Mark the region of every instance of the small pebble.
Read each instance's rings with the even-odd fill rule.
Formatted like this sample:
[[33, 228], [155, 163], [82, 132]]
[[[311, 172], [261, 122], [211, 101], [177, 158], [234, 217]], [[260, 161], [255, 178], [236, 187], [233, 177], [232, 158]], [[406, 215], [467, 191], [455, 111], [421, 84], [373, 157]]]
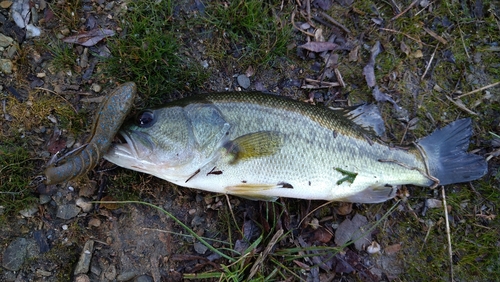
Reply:
[[104, 273], [105, 278], [112, 281], [113, 280], [115, 279], [117, 275], [116, 268], [114, 265], [110, 265], [106, 270]]
[[53, 274], [49, 271], [48, 271], [41, 269], [37, 269], [35, 272], [36, 275], [40, 277], [48, 277], [52, 275]]
[[247, 89], [250, 85], [250, 80], [247, 76], [242, 74], [237, 77], [237, 81], [240, 86], [245, 89]]
[[134, 279], [134, 282], [153, 282], [153, 281], [152, 277], [145, 275], [141, 275]]
[[85, 199], [83, 198], [78, 198], [76, 201], [76, 205], [80, 207], [81, 208], [83, 212], [90, 212], [92, 210], [93, 206], [94, 205]]
[[13, 39], [12, 38], [5, 35], [1, 33], [0, 34], [0, 47], [6, 47], [12, 44], [13, 43]]
[[14, 66], [12, 61], [8, 59], [0, 59], [0, 71], [6, 74], [11, 74]]
[[23, 217], [28, 217], [26, 218], [33, 217], [38, 211], [38, 207], [37, 205], [33, 205], [24, 209], [19, 212]]
[[90, 282], [90, 278], [86, 275], [84, 274], [80, 274], [82, 275], [76, 276], [74, 281], [77, 282]]
[[68, 230], [68, 225], [62, 225], [62, 229], [64, 230]]
[[103, 88], [99, 85], [95, 83], [91, 85], [91, 87], [94, 92], [99, 93], [102, 89]]
[[117, 281], [128, 281], [134, 278], [137, 274], [135, 271], [127, 271], [120, 273], [116, 278]]
[[208, 249], [209, 248], [199, 242], [197, 242], [193, 244], [195, 251], [199, 254], [205, 254]]
[[74, 275], [83, 274], [88, 272], [90, 268], [90, 264], [94, 247], [94, 240], [90, 240], [85, 243], [85, 244], [80, 256], [79, 260], [76, 266], [74, 271]]
[[67, 204], [69, 205], [62, 205], [58, 206], [57, 215], [58, 218], [65, 219], [69, 219], [73, 218], [78, 215], [78, 214], [81, 210], [80, 208], [75, 205], [71, 204]]
[[70, 34], [70, 32], [69, 28], [65, 27], [61, 29], [60, 32], [62, 35], [66, 36]]
[[28, 38], [39, 37], [41, 34], [41, 29], [37, 27], [32, 24], [28, 24], [26, 27], [26, 38]]
[[101, 225], [101, 221], [97, 218], [92, 218], [91, 220], [90, 218], [88, 225], [92, 227], [99, 227]]
[[0, 7], [4, 9], [6, 9], [10, 7], [13, 3], [12, 1], [1, 1], [0, 3]]
[[379, 253], [381, 249], [380, 245], [377, 242], [373, 241], [371, 245], [369, 245], [366, 249], [367, 253], [372, 254]]
[[432, 198], [430, 199], [426, 199], [426, 207], [430, 209], [435, 208], [440, 208], [444, 205], [442, 205], [442, 201], [437, 199], [432, 199]]
[[42, 204], [42, 205], [47, 203], [51, 201], [51, 197], [48, 195], [40, 194], [39, 199], [39, 203]]

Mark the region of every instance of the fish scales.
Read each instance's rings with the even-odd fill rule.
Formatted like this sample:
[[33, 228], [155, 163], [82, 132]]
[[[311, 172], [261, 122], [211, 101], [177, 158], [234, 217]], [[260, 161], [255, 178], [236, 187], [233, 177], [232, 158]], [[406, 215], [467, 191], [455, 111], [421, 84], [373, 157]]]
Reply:
[[[425, 171], [424, 163], [413, 154], [397, 150], [391, 150], [388, 146], [377, 143], [369, 146], [365, 136], [361, 135], [362, 130], [353, 124], [338, 112], [323, 108], [310, 106], [304, 103], [289, 104], [287, 100], [272, 96], [268, 97], [246, 95], [241, 102], [233, 102], [237, 97], [227, 95], [228, 97], [207, 96], [207, 100], [220, 110], [226, 118], [228, 123], [234, 125], [234, 130], [230, 134], [230, 140], [252, 132], [265, 131], [276, 131], [285, 134], [284, 145], [279, 153], [264, 158], [252, 159], [247, 160], [247, 164], [238, 166], [221, 163], [217, 167], [233, 172], [241, 178], [248, 174], [247, 165], [258, 175], [266, 176], [265, 182], [287, 181], [291, 183], [297, 183], [297, 197], [303, 197], [308, 194], [313, 193], [310, 187], [319, 187], [323, 186], [327, 189], [331, 189], [335, 182], [343, 178], [342, 174], [334, 169], [340, 168], [346, 171], [357, 173], [359, 177], [369, 178], [377, 184], [404, 184], [396, 181], [410, 182], [417, 185], [425, 185], [429, 183], [429, 179], [416, 170], [410, 170], [394, 163], [380, 163], [378, 159], [393, 159]], [[346, 183], [339, 186], [339, 190], [331, 193], [348, 195], [357, 192], [352, 188], [359, 183]], [[407, 175], [407, 179], [400, 179], [402, 174]], [[335, 132], [338, 137], [333, 137]]]
[[[121, 133], [127, 143], [114, 145], [104, 158], [120, 166], [151, 174], [179, 185], [214, 192], [232, 194], [248, 198], [270, 200], [281, 197], [359, 202], [380, 202], [394, 197], [396, 185], [411, 184], [422, 186], [430, 186], [434, 183], [432, 173], [445, 175], [447, 165], [442, 165], [437, 159], [438, 153], [429, 143], [441, 141], [443, 134], [448, 135], [452, 133], [470, 135], [470, 121], [457, 121], [462, 127], [458, 133], [453, 127], [447, 132], [432, 134], [428, 141], [407, 150], [392, 148], [372, 137], [371, 133], [348, 117], [350, 112], [345, 110], [333, 110], [262, 93], [218, 93], [198, 96], [177, 101], [162, 108], [146, 111], [144, 118], [147, 123], [124, 126]], [[451, 178], [451, 182], [461, 182], [471, 180], [485, 173], [485, 161], [478, 156], [463, 152], [455, 157], [473, 164], [471, 175], [464, 180]], [[434, 167], [427, 167], [430, 162]]]

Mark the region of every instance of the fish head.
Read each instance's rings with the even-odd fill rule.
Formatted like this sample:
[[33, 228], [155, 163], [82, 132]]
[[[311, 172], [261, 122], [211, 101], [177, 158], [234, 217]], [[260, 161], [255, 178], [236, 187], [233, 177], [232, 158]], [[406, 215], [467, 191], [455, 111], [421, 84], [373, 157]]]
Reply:
[[161, 177], [165, 175], [185, 174], [190, 172], [191, 168], [185, 168], [196, 158], [199, 153], [198, 147], [193, 136], [192, 125], [181, 107], [167, 107], [153, 110], [145, 110], [138, 115], [133, 120], [126, 123], [119, 132], [124, 142], [120, 143], [114, 143], [103, 158], [119, 166], [130, 169], [155, 175]]

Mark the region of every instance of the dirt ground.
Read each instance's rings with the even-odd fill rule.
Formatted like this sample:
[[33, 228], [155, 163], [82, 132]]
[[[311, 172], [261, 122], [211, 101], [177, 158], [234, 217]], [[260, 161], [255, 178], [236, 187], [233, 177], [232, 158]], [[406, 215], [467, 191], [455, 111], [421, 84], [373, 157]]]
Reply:
[[[189, 279], [208, 281], [440, 281], [494, 281], [500, 279], [500, 224], [497, 217], [500, 200], [499, 180], [500, 130], [500, 5], [494, 1], [452, 1], [446, 4], [427, 1], [263, 1], [272, 7], [271, 19], [290, 29], [282, 53], [271, 56], [248, 52], [247, 41], [233, 39], [221, 30], [231, 28], [212, 21], [196, 21], [216, 7], [230, 7], [232, 1], [172, 1], [172, 16], [164, 20], [174, 27], [179, 49], [175, 55], [181, 59], [180, 70], [191, 64], [204, 77], [190, 82], [182, 81], [168, 93], [158, 93], [152, 81], [128, 70], [124, 62], [122, 74], [110, 78], [104, 58], [114, 50], [111, 42], [127, 33], [125, 22], [131, 13], [131, 1], [86, 0], [80, 1], [0, 0], [0, 99], [2, 103], [0, 147], [1, 196], [0, 211], [0, 281], [181, 281]], [[471, 117], [474, 123], [470, 149], [488, 159], [489, 171], [480, 181], [446, 186], [448, 216], [452, 250], [450, 256], [441, 191], [403, 185], [397, 198], [382, 204], [331, 203], [291, 199], [263, 202], [207, 193], [176, 186], [148, 175], [117, 168], [102, 159], [94, 170], [81, 177], [59, 185], [44, 185], [41, 180], [44, 168], [56, 152], [66, 153], [84, 144], [89, 135], [95, 111], [105, 96], [126, 79], [139, 83], [139, 96], [133, 112], [200, 92], [245, 91], [264, 91], [323, 106], [342, 107], [374, 102], [383, 112], [389, 144], [405, 146], [458, 118]], [[15, 20], [17, 11], [33, 27], [19, 27]], [[95, 201], [133, 201], [128, 203], [99, 203]], [[197, 239], [193, 233], [205, 240], [210, 247]], [[267, 57], [257, 61], [253, 56]]]

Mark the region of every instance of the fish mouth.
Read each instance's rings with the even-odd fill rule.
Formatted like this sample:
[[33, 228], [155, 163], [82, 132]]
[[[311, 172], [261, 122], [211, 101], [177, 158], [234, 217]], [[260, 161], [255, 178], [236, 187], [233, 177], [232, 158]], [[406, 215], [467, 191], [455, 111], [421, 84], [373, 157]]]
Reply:
[[150, 155], [151, 156], [154, 149], [154, 144], [149, 135], [139, 131], [125, 130], [120, 130], [116, 136], [110, 148], [104, 157], [109, 160], [113, 162], [117, 159], [140, 160], [148, 159]]

